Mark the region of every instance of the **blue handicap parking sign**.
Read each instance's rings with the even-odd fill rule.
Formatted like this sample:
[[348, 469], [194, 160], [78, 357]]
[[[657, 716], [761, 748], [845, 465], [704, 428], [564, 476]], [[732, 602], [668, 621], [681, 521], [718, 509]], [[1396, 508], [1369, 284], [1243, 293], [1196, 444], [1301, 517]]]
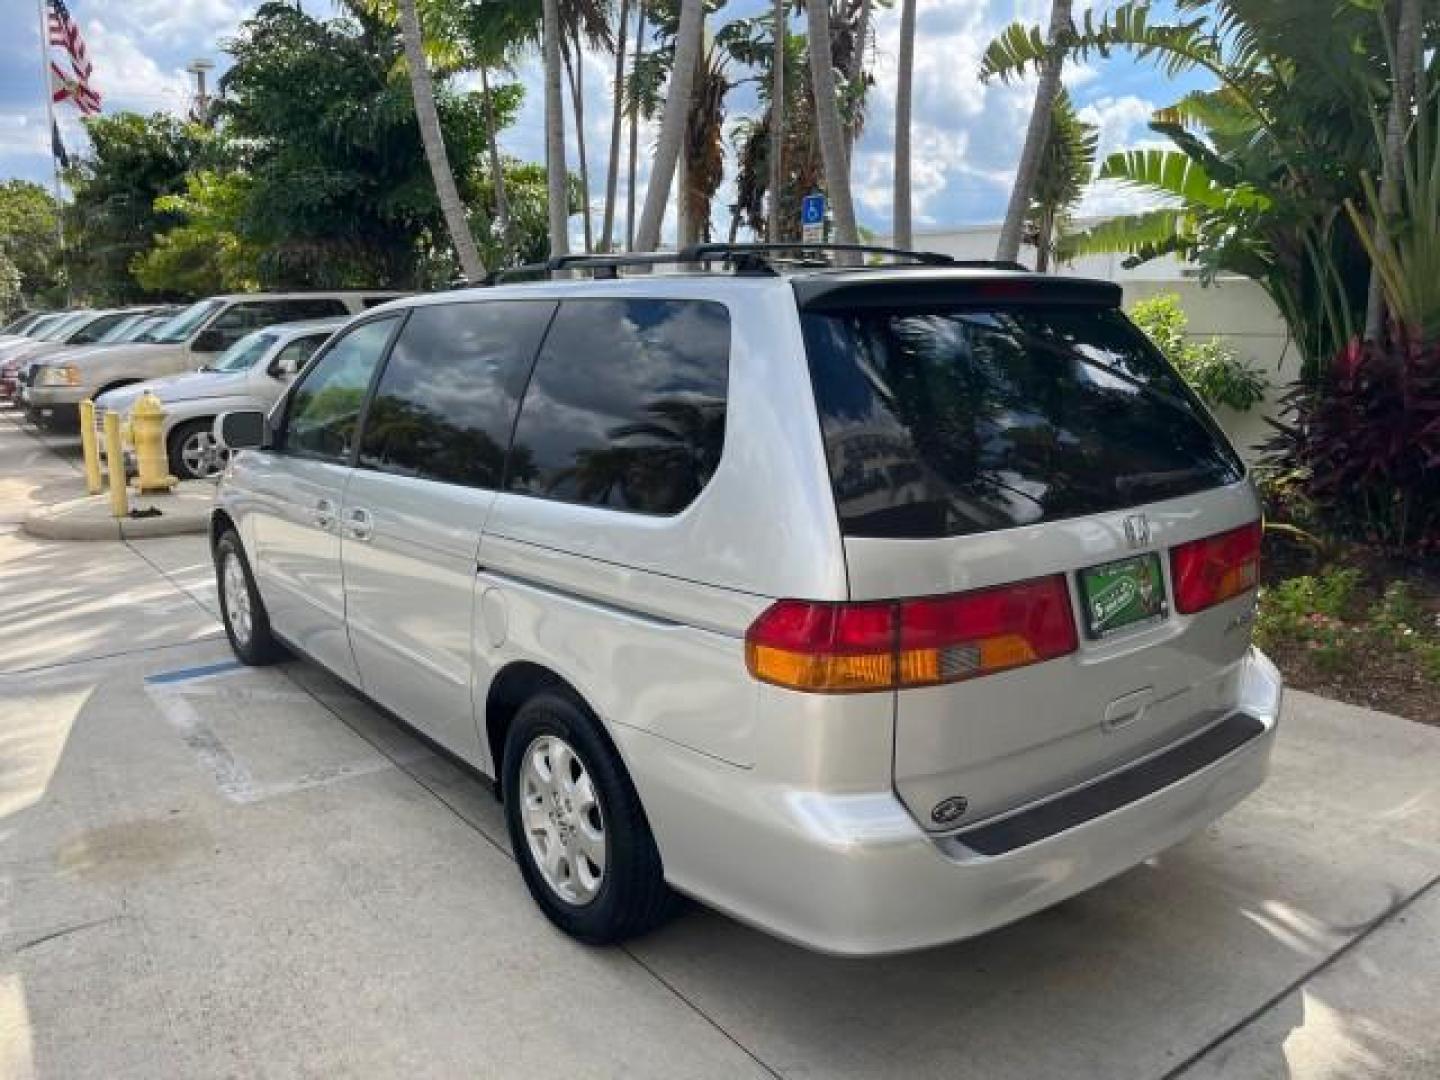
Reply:
[[812, 194], [804, 197], [802, 201], [802, 225], [819, 225], [824, 223], [826, 208], [826, 197], [822, 194]]

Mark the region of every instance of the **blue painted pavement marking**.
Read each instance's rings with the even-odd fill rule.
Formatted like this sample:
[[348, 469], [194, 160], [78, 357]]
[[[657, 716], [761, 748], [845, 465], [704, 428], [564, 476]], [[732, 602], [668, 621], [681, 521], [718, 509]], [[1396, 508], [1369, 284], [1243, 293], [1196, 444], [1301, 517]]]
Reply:
[[244, 664], [233, 660], [214, 664], [170, 671], [146, 677], [144, 681], [148, 684], [168, 684], [186, 681], [241, 668]]

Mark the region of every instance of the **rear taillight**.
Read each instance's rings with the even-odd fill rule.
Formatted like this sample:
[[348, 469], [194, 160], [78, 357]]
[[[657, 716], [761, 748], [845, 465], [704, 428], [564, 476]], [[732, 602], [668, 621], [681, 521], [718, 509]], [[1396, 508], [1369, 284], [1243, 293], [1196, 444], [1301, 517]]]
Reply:
[[1177, 546], [1171, 551], [1172, 577], [1176, 608], [1181, 614], [1193, 614], [1254, 589], [1259, 580], [1262, 525], [1256, 522], [1217, 535]]
[[1056, 576], [950, 596], [899, 601], [846, 604], [779, 601], [756, 620], [746, 636], [747, 667], [757, 679], [793, 689], [834, 693], [882, 690], [942, 684], [998, 672], [1066, 655], [1079, 646], [1064, 577]]

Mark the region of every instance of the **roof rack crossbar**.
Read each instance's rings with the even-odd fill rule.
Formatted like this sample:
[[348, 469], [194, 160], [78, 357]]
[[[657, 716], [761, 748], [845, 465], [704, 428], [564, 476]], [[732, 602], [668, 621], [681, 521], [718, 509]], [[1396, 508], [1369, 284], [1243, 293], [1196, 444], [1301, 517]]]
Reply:
[[536, 275], [549, 275], [568, 270], [588, 270], [599, 280], [618, 278], [621, 268], [672, 265], [730, 263], [739, 275], [774, 275], [774, 262], [795, 261], [774, 258], [778, 256], [796, 256], [802, 261], [832, 253], [880, 256], [908, 260], [918, 265], [958, 268], [979, 268], [1024, 271], [1025, 267], [1015, 261], [959, 260], [945, 254], [865, 244], [782, 242], [737, 244], [707, 243], [692, 245], [675, 251], [634, 253], [578, 254], [555, 256], [545, 261], [497, 269], [486, 275], [482, 285], [497, 285], [514, 278]]

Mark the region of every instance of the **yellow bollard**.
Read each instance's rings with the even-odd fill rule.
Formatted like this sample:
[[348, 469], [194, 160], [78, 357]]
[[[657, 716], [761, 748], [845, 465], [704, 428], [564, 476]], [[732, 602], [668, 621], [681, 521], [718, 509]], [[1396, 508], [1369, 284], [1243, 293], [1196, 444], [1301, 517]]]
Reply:
[[120, 423], [118, 415], [113, 411], [107, 411], [104, 418], [104, 429], [112, 516], [119, 518], [128, 517], [128, 497], [123, 449], [120, 437]]
[[146, 391], [132, 409], [130, 415], [131, 436], [137, 459], [137, 487], [142, 494], [166, 493], [177, 483], [176, 478], [168, 474], [168, 460], [163, 433], [164, 409], [159, 399], [153, 393]]
[[84, 472], [87, 490], [90, 495], [97, 495], [103, 490], [94, 420], [94, 402], [86, 398], [79, 406], [81, 435], [84, 464]]

